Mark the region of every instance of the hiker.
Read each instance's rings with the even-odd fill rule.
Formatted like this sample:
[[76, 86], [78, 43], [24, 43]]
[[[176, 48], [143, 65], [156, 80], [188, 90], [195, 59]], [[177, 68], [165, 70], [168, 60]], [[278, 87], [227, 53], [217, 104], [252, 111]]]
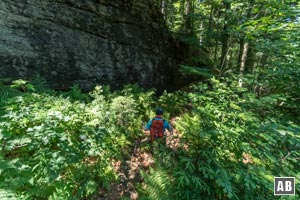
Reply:
[[163, 138], [164, 136], [164, 141], [166, 135], [165, 130], [168, 129], [168, 130], [172, 135], [173, 133], [173, 128], [169, 125], [168, 121], [162, 118], [163, 113], [163, 109], [161, 108], [157, 108], [156, 111], [156, 117], [150, 120], [149, 121], [144, 128], [145, 131], [150, 130], [150, 141], [151, 143], [155, 140], [159, 138]]

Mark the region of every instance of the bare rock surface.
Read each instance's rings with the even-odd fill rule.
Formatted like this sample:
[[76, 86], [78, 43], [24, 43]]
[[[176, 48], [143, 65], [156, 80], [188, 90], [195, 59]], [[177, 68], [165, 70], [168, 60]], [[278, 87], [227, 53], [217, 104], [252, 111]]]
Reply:
[[109, 84], [116, 88], [128, 83], [137, 83], [146, 88], [151, 87], [162, 88], [173, 83], [177, 65], [181, 59], [181, 55], [177, 51], [178, 43], [167, 34], [158, 10], [151, 1], [145, 0], [0, 0], [0, 78], [29, 78], [37, 74], [45, 78], [50, 87], [57, 89], [68, 89], [75, 84], [79, 85], [83, 90], [89, 90], [98, 84]]

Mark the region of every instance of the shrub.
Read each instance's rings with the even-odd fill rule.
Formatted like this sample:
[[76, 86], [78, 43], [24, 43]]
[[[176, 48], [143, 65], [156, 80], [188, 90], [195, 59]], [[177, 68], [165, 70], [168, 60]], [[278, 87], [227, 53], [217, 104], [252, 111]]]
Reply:
[[[237, 87], [235, 82], [228, 83], [212, 79], [209, 87], [203, 84], [193, 85], [193, 91], [186, 94], [189, 98], [186, 102], [191, 104], [192, 108], [190, 112], [182, 114], [176, 124], [176, 128], [180, 133], [180, 139], [181, 147], [175, 153], [168, 153], [169, 159], [157, 159], [156, 165], [159, 165], [168, 177], [163, 183], [155, 183], [155, 172], [145, 174], [146, 186], [144, 192], [146, 196], [151, 194], [151, 188], [159, 187], [158, 184], [167, 185], [171, 190], [167, 199], [273, 199], [273, 176], [299, 176], [297, 170], [300, 166], [298, 161], [300, 140], [299, 134], [300, 128], [296, 123], [281, 117], [282, 113], [275, 109], [277, 96], [271, 96], [258, 99], [246, 89]], [[161, 158], [164, 151], [155, 154], [155, 158]]]
[[[102, 87], [96, 87], [94, 91], [90, 93], [92, 101], [88, 103], [77, 101], [72, 101], [68, 98], [42, 92], [34, 93], [25, 90], [17, 96], [10, 96], [10, 100], [5, 102], [4, 114], [1, 119], [0, 126], [0, 138], [2, 145], [0, 168], [1, 178], [1, 196], [13, 196], [19, 199], [79, 199], [90, 196], [100, 187], [108, 187], [111, 182], [116, 179], [111, 163], [112, 159], [121, 156], [121, 150], [130, 143], [129, 138], [133, 136], [140, 127], [136, 127], [137, 121], [141, 118], [136, 116], [136, 103], [132, 97], [121, 96], [109, 99], [102, 95]], [[76, 90], [79, 96], [72, 96], [72, 100], [82, 96], [77, 89], [73, 89], [71, 95]]]

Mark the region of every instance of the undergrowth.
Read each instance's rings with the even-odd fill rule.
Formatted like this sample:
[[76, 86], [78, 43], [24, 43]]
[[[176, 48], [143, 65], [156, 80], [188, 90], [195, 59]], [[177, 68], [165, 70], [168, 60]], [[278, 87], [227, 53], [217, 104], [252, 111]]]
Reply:
[[[141, 130], [141, 122], [151, 119], [154, 115], [153, 109], [159, 105], [165, 108], [164, 118], [176, 117], [175, 129], [179, 132], [180, 146], [175, 150], [161, 145], [154, 153], [155, 163], [150, 172], [142, 171], [144, 182], [139, 184], [139, 193], [140, 199], [273, 199], [273, 176], [290, 176], [299, 177], [300, 141], [299, 118], [289, 114], [290, 103], [279, 94], [268, 95], [260, 98], [246, 89], [237, 87], [235, 82], [222, 81], [212, 78], [208, 84], [195, 84], [186, 92], [165, 93], [157, 98], [154, 90], [145, 91], [136, 85], [129, 85], [118, 91], [111, 92], [108, 86], [98, 86], [88, 94], [82, 93], [76, 85], [68, 92], [59, 92], [49, 89], [42, 80], [30, 81], [18, 80], [13, 82], [11, 86], [0, 85], [0, 139], [1, 143], [0, 164], [0, 199], [91, 199], [101, 187], [108, 189], [111, 183], [119, 180], [112, 166], [112, 161], [116, 159], [123, 160], [129, 157], [136, 140], [146, 137]], [[299, 187], [295, 187], [297, 195], [290, 199], [299, 199]]]

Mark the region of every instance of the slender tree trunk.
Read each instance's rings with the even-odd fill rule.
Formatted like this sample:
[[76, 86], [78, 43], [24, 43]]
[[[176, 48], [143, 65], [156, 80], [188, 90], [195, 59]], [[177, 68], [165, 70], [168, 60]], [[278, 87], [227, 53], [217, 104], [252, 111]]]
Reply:
[[[239, 87], [242, 87], [243, 85], [243, 78], [245, 70], [246, 69], [251, 70], [249, 69], [253, 69], [254, 61], [253, 57], [254, 55], [253, 48], [252, 50], [251, 45], [249, 41], [245, 41], [245, 39], [243, 38], [241, 38], [240, 43], [240, 48], [238, 57], [239, 73]], [[255, 0], [250, 0], [249, 2], [249, 6], [246, 15], [247, 20], [250, 19], [251, 15]]]
[[[229, 52], [228, 63], [228, 67], [232, 68], [230, 67], [233, 66], [234, 66], [234, 60], [235, 62], [234, 55], [236, 55], [234, 49], [235, 48], [230, 48]], [[235, 45], [233, 44], [232, 44], [233, 46]]]
[[[254, 69], [255, 61], [255, 56], [254, 49], [253, 49], [250, 41], [246, 42], [245, 42], [244, 38], [240, 39], [240, 44], [238, 56], [238, 69], [240, 69], [242, 64], [243, 65], [246, 70], [247, 68], [249, 72]], [[245, 46], [247, 43], [248, 47], [246, 55], [244, 55], [245, 53]], [[242, 63], [243, 62], [245, 63]]]
[[244, 45], [245, 42], [243, 38], [241, 40], [240, 38], [239, 49], [238, 58], [238, 62], [237, 69], [240, 69], [241, 61], [243, 53], [243, 49]]
[[207, 37], [206, 48], [211, 47], [212, 43], [211, 41], [212, 35], [211, 36], [212, 31], [213, 17], [213, 13], [214, 7], [212, 3], [210, 11], [209, 20], [207, 31], [206, 36]]
[[248, 51], [246, 61], [246, 68], [247, 68], [249, 72], [253, 71], [255, 67], [254, 64], [255, 66], [256, 55], [255, 57], [255, 52], [253, 46], [253, 45], [249, 40], [249, 44]]
[[249, 47], [249, 46], [248, 42], [247, 42], [243, 44], [242, 51], [241, 60], [239, 70], [239, 87], [242, 87], [243, 85], [243, 77], [245, 69], [247, 56], [248, 51]]
[[221, 38], [222, 44], [221, 58], [220, 67], [221, 69], [227, 66], [227, 61], [226, 57], [228, 52], [228, 43], [230, 35], [229, 36], [228, 29], [228, 22], [229, 18], [228, 11], [229, 11], [231, 7], [231, 3], [229, 2], [224, 2], [225, 8], [224, 24], [222, 34], [222, 40]]
[[181, 15], [181, 17], [182, 15], [184, 20], [185, 16], [185, 0], [180, 0], [180, 6], [179, 10], [180, 8], [179, 12]]
[[216, 40], [214, 47], [214, 61], [217, 61], [218, 49], [218, 43]]
[[165, 14], [165, 0], [161, 0], [160, 3], [160, 9], [162, 14]]
[[167, 5], [168, 7], [167, 2], [169, 0], [161, 0], [160, 3], [160, 9], [162, 14], [163, 14], [165, 20], [167, 16], [166, 9], [167, 11]]
[[263, 68], [265, 68], [267, 64], [268, 56], [265, 54], [264, 53], [261, 57], [260, 63], [260, 67]]
[[187, 1], [185, 12], [185, 22], [187, 33], [190, 34], [193, 32], [193, 23], [192, 19], [193, 21], [191, 14], [192, 16], [193, 10], [193, 6], [192, 1], [194, 0], [187, 0], [186, 3]]
[[202, 46], [203, 46], [203, 37], [204, 39], [203, 30], [203, 22], [200, 22], [200, 26], [199, 29], [200, 27], [199, 34], [199, 45]]

